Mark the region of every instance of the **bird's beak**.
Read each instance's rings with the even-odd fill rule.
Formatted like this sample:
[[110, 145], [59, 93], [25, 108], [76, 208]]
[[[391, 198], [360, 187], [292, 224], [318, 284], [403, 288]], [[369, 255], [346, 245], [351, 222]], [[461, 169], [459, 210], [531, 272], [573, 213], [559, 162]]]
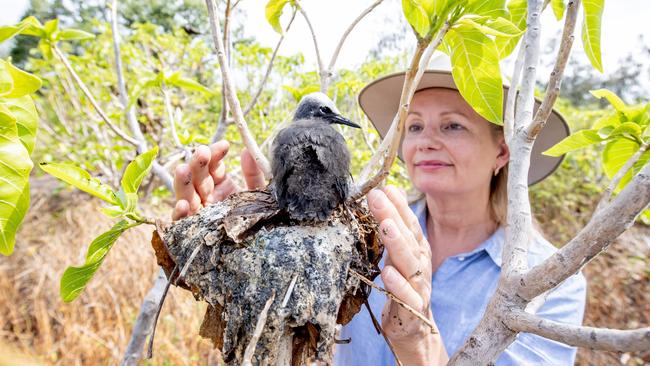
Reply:
[[361, 126], [338, 114], [333, 114], [330, 118], [330, 122], [345, 125], [356, 128], [361, 128]]

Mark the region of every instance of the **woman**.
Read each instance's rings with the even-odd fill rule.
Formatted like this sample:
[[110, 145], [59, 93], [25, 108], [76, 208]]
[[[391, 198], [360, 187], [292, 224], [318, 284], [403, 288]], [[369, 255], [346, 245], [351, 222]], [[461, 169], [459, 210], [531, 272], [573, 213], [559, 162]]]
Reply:
[[[506, 200], [505, 187], [509, 154], [501, 128], [480, 117], [464, 100], [456, 89], [448, 69], [426, 72], [411, 102], [400, 152], [414, 186], [425, 196], [409, 208], [404, 196], [394, 186], [368, 194], [369, 207], [379, 222], [386, 253], [379, 283], [411, 306], [434, 319], [440, 332], [434, 336], [423, 323], [400, 306], [376, 292], [371, 293], [370, 304], [375, 314], [381, 314], [382, 326], [404, 365], [441, 365], [461, 346], [478, 323], [496, 286], [500, 271], [504, 232]], [[209, 147], [199, 147], [191, 164], [177, 167], [175, 181], [178, 201], [173, 214], [175, 220], [197, 210], [203, 205], [220, 200], [237, 189], [227, 176], [220, 161], [227, 152], [228, 143], [220, 142]], [[337, 347], [335, 358], [338, 365], [393, 365], [393, 358], [382, 337], [375, 332], [367, 312], [364, 308], [342, 332], [341, 338], [351, 338], [351, 343]], [[497, 365], [571, 365], [575, 358], [575, 349], [531, 334], [520, 334], [497, 360]], [[360, 95], [360, 104], [382, 135], [388, 130], [388, 122], [397, 110], [400, 86], [404, 76], [400, 73], [377, 80], [365, 88]], [[543, 317], [562, 322], [579, 324], [582, 320], [585, 298], [585, 283], [582, 275], [576, 275], [554, 290], [540, 307], [531, 310]], [[552, 172], [560, 161], [542, 157], [538, 153], [566, 136], [567, 129], [556, 113], [549, 121], [534, 148], [529, 181], [536, 182]], [[242, 168], [248, 188], [262, 187], [265, 182], [249, 154], [242, 153]], [[537, 234], [529, 252], [529, 265], [534, 266], [553, 253], [554, 247]]]

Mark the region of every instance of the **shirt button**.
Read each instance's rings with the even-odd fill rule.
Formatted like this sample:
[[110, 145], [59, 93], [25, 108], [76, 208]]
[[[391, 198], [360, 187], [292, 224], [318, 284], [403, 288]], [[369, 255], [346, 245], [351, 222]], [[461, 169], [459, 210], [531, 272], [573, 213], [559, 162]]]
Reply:
[[464, 261], [465, 259], [465, 257], [463, 256], [459, 257], [458, 258], [459, 261]]

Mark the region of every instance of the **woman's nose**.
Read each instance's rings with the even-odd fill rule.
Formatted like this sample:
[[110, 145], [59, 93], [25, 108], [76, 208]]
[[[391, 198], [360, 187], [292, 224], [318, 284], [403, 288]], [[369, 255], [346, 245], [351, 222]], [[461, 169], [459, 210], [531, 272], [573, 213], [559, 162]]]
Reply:
[[418, 138], [418, 149], [423, 150], [421, 151], [428, 150], [437, 150], [441, 148], [442, 144], [441, 136], [431, 126], [427, 126], [423, 131]]

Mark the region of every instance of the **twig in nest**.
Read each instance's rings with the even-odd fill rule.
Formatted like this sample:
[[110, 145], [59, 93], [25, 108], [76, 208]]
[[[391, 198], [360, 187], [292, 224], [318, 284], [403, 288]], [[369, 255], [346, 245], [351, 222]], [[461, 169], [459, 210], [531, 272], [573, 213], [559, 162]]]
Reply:
[[265, 324], [269, 309], [275, 298], [275, 291], [273, 290], [263, 309], [260, 314], [253, 334], [250, 341], [245, 350], [243, 358], [242, 366], [247, 366], [252, 365], [251, 360], [255, 351], [256, 345], [260, 337]]
[[397, 355], [394, 349], [392, 344], [389, 339], [385, 334], [379, 323], [374, 315], [370, 306], [367, 299], [368, 295], [364, 289], [362, 289], [365, 298], [364, 303], [368, 311], [374, 326], [378, 333], [381, 334], [387, 344], [393, 355], [398, 366], [403, 366]]
[[407, 304], [402, 301], [390, 292], [378, 286], [371, 281], [352, 269], [350, 269], [349, 272], [357, 277], [362, 281], [372, 287], [386, 294], [387, 296], [410, 312], [421, 320], [427, 325], [429, 326], [432, 334], [436, 334], [438, 333], [435, 326], [432, 322], [419, 312]]
[[173, 269], [170, 275], [167, 283], [164, 290], [155, 315], [153, 323], [153, 327], [148, 346], [147, 359], [151, 359], [153, 356], [153, 343], [158, 319], [160, 314], [170, 286], [172, 281], [178, 270], [178, 264], [176, 264]]
[[293, 291], [295, 285], [298, 277], [298, 274], [295, 274], [290, 283], [282, 303], [281, 307], [284, 308], [287, 304]]
[[183, 278], [185, 275], [189, 267], [202, 247], [204, 246], [201, 242], [194, 250], [183, 267], [178, 277], [179, 278]]

